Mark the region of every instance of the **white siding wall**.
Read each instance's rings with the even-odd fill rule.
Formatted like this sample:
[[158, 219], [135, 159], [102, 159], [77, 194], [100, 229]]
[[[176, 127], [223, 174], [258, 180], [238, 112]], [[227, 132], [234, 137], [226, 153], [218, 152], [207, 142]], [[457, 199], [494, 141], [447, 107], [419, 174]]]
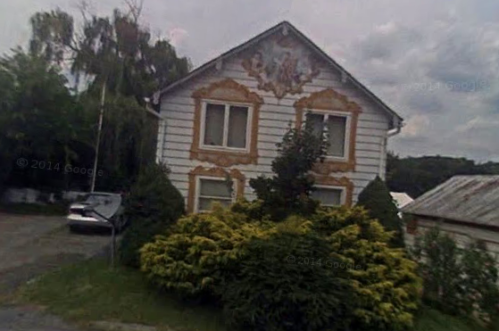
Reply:
[[[499, 233], [488, 230], [462, 225], [443, 223], [438, 223], [442, 232], [447, 234], [454, 238], [459, 246], [463, 248], [473, 240], [482, 240], [486, 243], [488, 251], [495, 256], [497, 265], [499, 268]], [[431, 228], [436, 226], [438, 222], [419, 217], [418, 219], [418, 236], [422, 235]], [[405, 242], [408, 247], [413, 247], [416, 237], [417, 236], [405, 233]]]
[[322, 65], [321, 74], [310, 83], [305, 85], [303, 94], [287, 95], [279, 101], [272, 92], [267, 92], [257, 89], [257, 81], [246, 73], [241, 65], [241, 58], [234, 58], [224, 63], [220, 71], [213, 69], [208, 73], [201, 75], [163, 96], [161, 106], [161, 115], [165, 120], [165, 125], [160, 128], [158, 143], [158, 157], [168, 164], [171, 170], [170, 178], [183, 195], [187, 198], [188, 182], [188, 173], [197, 166], [214, 167], [212, 164], [189, 159], [189, 151], [191, 147], [193, 136], [194, 100], [191, 96], [194, 91], [226, 78], [230, 78], [248, 87], [252, 91], [260, 95], [264, 100], [260, 113], [258, 143], [258, 151], [259, 157], [257, 165], [235, 165], [230, 168], [238, 168], [247, 178], [245, 194], [248, 199], [253, 199], [254, 195], [248, 183], [249, 178], [254, 178], [260, 175], [271, 176], [271, 163], [277, 153], [275, 144], [281, 140], [290, 121], [295, 122], [295, 109], [293, 105], [298, 99], [308, 96], [312, 93], [329, 88], [333, 88], [338, 92], [348, 96], [351, 101], [358, 103], [362, 110], [359, 118], [356, 143], [356, 154], [357, 164], [355, 172], [341, 173], [332, 173], [331, 176], [339, 177], [346, 176], [350, 178], [355, 186], [353, 197], [354, 203], [360, 191], [377, 175], [385, 173], [386, 153], [382, 153], [382, 142], [386, 137], [389, 120], [385, 113], [368, 100], [350, 84], [342, 82], [340, 74]]

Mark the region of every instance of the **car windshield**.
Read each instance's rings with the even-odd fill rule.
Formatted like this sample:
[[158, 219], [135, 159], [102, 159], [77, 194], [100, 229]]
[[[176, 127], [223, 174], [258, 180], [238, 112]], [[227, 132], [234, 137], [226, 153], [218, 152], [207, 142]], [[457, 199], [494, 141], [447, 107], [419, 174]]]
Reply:
[[110, 197], [107, 195], [91, 194], [86, 197], [85, 202], [92, 203], [92, 204], [95, 203], [102, 204], [107, 202], [110, 201]]

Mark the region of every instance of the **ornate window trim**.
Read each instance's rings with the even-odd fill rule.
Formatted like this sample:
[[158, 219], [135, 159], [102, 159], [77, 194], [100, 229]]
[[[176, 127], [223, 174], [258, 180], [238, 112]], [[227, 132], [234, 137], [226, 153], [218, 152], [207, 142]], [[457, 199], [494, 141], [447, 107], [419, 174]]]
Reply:
[[346, 177], [337, 178], [329, 176], [320, 176], [314, 175], [316, 176], [312, 176], [317, 186], [325, 188], [330, 187], [334, 189], [340, 187], [345, 189], [344, 205], [348, 207], [352, 206], [353, 200], [353, 193], [354, 185], [352, 181]]
[[244, 197], [244, 190], [246, 178], [238, 169], [225, 169], [220, 167], [210, 168], [205, 168], [201, 166], [197, 166], [196, 168], [189, 172], [189, 183], [187, 205], [187, 210], [191, 213], [195, 211], [196, 200], [197, 178], [198, 176], [219, 178], [224, 178], [229, 177], [234, 180], [236, 184], [235, 191], [236, 198]]
[[[250, 91], [246, 86], [242, 85], [231, 79], [223, 79], [225, 80], [213, 83], [207, 87], [202, 88], [193, 92], [192, 96], [195, 100], [194, 126], [193, 129], [193, 140], [190, 152], [190, 159], [209, 162], [219, 166], [226, 167], [238, 164], [257, 164], [258, 158], [258, 152], [257, 148], [259, 117], [260, 107], [264, 100], [256, 93]], [[202, 110], [204, 100], [210, 100], [225, 103], [248, 104], [252, 104], [251, 124], [249, 146], [249, 151], [220, 150], [202, 149], [200, 145], [201, 136]]]
[[332, 89], [327, 89], [321, 91], [312, 93], [309, 97], [302, 98], [295, 102], [294, 106], [296, 111], [296, 128], [301, 128], [304, 120], [304, 115], [307, 110], [317, 110], [323, 113], [331, 112], [332, 116], [336, 113], [344, 113], [350, 117], [350, 127], [346, 129], [349, 133], [348, 142], [348, 156], [345, 161], [325, 158], [324, 162], [316, 164], [313, 169], [313, 172], [323, 175], [327, 175], [333, 172], [343, 172], [354, 171], [356, 164], [355, 151], [358, 117], [361, 112], [361, 108], [355, 102], [349, 101], [347, 97], [339, 93]]

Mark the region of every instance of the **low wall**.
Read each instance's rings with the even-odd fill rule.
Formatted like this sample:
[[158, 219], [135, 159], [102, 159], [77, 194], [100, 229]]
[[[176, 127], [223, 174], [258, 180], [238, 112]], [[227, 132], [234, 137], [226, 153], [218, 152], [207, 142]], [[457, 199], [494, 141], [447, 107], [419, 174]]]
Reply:
[[[51, 202], [52, 203], [58, 201], [55, 197], [54, 193], [48, 193], [33, 189], [29, 188], [8, 188], [3, 194], [0, 200], [4, 203], [28, 203], [32, 204], [41, 203]], [[87, 194], [89, 192], [73, 191], [62, 191], [62, 199], [65, 200], [74, 201], [80, 196]]]

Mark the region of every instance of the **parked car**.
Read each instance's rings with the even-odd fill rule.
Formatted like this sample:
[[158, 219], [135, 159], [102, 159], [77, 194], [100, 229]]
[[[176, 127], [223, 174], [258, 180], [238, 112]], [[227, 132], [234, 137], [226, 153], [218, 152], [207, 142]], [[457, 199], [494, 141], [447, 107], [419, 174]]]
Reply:
[[[101, 192], [93, 192], [85, 196], [81, 201], [70, 204], [69, 213], [67, 217], [70, 230], [74, 230], [78, 228], [87, 227], [92, 227], [111, 228], [112, 224], [107, 220], [109, 220], [115, 224], [117, 232], [119, 232], [127, 225], [127, 220], [124, 216], [124, 208], [122, 205], [122, 198], [120, 194]], [[88, 212], [90, 206], [96, 213], [92, 212]]]

